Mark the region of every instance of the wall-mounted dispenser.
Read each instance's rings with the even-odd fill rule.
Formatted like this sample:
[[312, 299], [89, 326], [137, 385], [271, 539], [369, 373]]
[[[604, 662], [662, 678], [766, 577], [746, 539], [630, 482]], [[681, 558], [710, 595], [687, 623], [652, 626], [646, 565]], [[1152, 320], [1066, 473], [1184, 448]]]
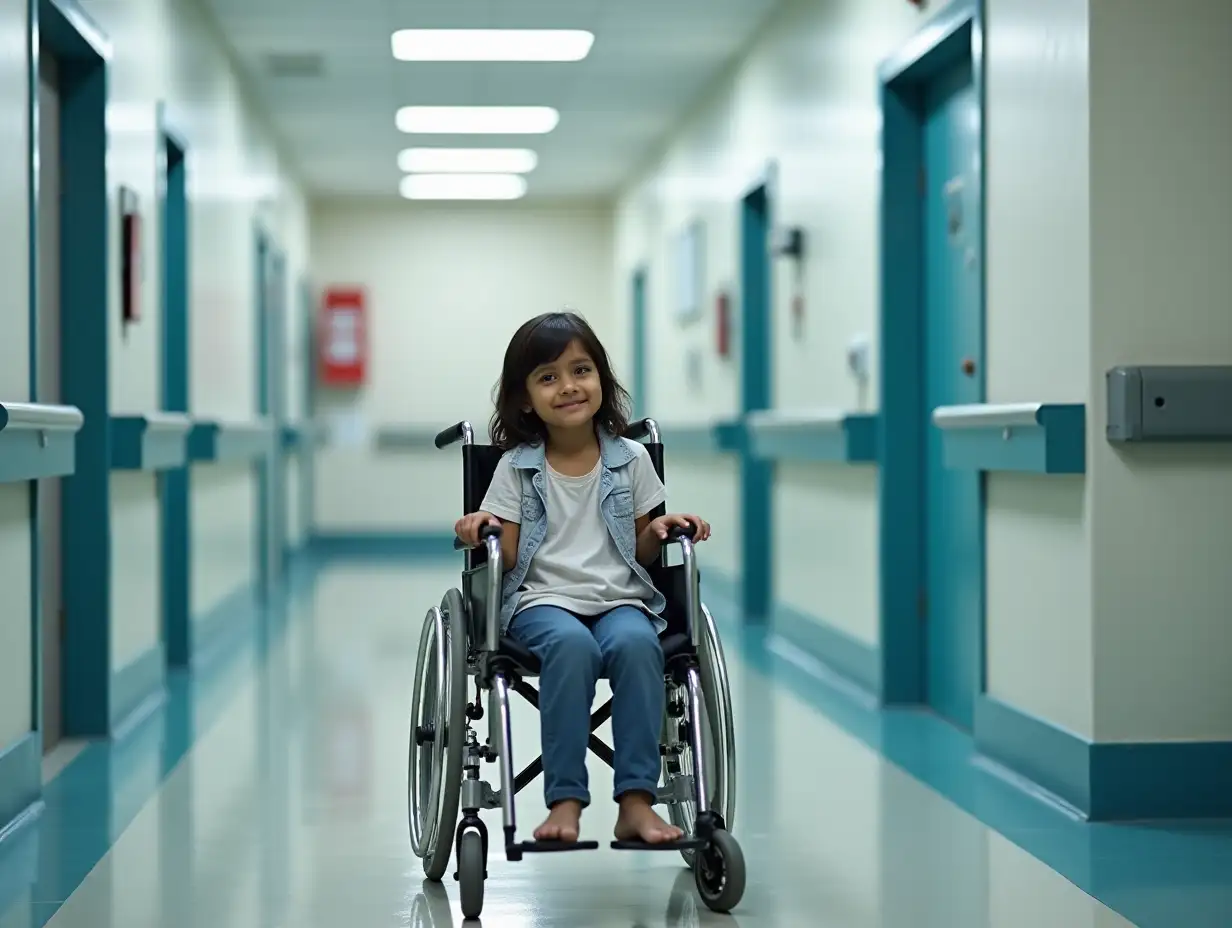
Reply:
[[1109, 442], [1232, 442], [1232, 366], [1118, 366], [1106, 373], [1107, 412], [1106, 437]]

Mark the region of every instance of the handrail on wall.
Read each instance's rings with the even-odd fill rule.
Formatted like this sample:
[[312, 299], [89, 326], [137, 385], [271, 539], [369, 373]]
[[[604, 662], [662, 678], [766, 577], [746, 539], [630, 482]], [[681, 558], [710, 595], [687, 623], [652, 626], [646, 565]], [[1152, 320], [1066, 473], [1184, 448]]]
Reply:
[[76, 450], [76, 436], [84, 424], [84, 414], [74, 406], [22, 402], [0, 402], [0, 482], [21, 482], [45, 478], [68, 476], [75, 472]]
[[1031, 403], [973, 404], [937, 407], [932, 414], [932, 423], [942, 434], [942, 449], [945, 466], [956, 469], [990, 472], [1021, 472], [1045, 474], [1080, 474], [1085, 472], [1086, 417], [1084, 404]]
[[948, 429], [1029, 426], [1039, 425], [1041, 413], [1047, 404], [1037, 403], [986, 404], [973, 404], [937, 407], [933, 412], [933, 422], [939, 428]]
[[875, 462], [877, 456], [877, 414], [836, 409], [770, 409], [750, 412], [746, 418], [750, 447], [754, 455], [764, 460], [864, 464]]
[[0, 430], [33, 430], [78, 432], [84, 423], [84, 416], [76, 406], [42, 404], [23, 402], [2, 402], [0, 406]]

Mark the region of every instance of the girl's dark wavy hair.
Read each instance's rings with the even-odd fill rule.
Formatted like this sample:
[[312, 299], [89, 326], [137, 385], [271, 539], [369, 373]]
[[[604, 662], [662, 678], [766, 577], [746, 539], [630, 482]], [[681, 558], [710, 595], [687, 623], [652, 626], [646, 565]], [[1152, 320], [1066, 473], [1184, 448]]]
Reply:
[[526, 382], [533, 371], [541, 365], [553, 362], [561, 356], [571, 342], [579, 341], [596, 366], [603, 394], [601, 404], [593, 420], [594, 424], [619, 437], [628, 430], [631, 404], [630, 396], [614, 374], [606, 351], [591, 327], [581, 316], [573, 312], [552, 312], [535, 317], [521, 326], [513, 336], [505, 353], [500, 381], [496, 388], [495, 407], [489, 429], [492, 444], [506, 451], [523, 444], [539, 444], [547, 439], [547, 428], [536, 412], [524, 410], [530, 404]]

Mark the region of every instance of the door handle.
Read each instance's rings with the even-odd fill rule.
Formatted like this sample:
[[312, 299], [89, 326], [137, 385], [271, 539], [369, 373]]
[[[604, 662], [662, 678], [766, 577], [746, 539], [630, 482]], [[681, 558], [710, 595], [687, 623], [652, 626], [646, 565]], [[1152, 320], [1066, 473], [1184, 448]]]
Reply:
[[964, 374], [969, 377], [974, 376], [976, 369], [976, 363], [974, 359], [969, 356], [962, 361], [961, 369]]

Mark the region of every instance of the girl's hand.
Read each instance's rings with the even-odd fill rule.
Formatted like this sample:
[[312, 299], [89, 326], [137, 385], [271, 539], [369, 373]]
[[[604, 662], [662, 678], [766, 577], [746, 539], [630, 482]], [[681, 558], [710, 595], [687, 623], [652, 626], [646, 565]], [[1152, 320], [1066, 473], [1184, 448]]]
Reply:
[[695, 526], [694, 542], [701, 542], [707, 540], [711, 533], [710, 525], [699, 516], [686, 514], [667, 514], [652, 521], [648, 527], [661, 541], [665, 541], [670, 530], [677, 526], [687, 527], [691, 525]]
[[466, 544], [474, 546], [479, 544], [479, 532], [485, 525], [490, 524], [501, 525], [500, 520], [490, 513], [479, 511], [465, 516], [455, 523], [455, 534]]

